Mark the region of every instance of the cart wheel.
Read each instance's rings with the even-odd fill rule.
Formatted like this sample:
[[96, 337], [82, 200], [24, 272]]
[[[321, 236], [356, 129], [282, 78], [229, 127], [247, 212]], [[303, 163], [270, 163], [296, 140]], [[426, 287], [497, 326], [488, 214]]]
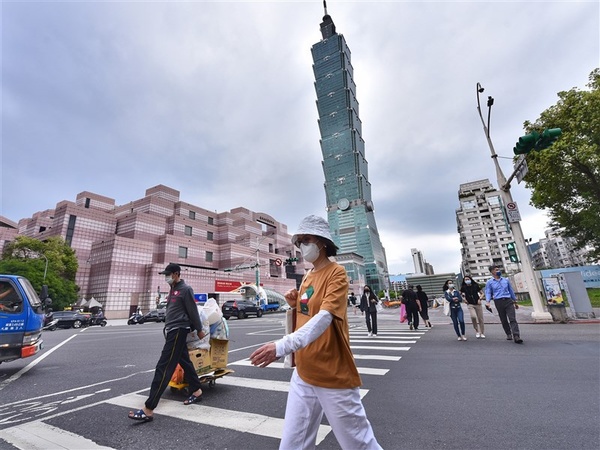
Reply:
[[209, 387], [212, 388], [213, 388], [216, 382], [214, 379], [212, 380], [210, 380], [209, 383]]

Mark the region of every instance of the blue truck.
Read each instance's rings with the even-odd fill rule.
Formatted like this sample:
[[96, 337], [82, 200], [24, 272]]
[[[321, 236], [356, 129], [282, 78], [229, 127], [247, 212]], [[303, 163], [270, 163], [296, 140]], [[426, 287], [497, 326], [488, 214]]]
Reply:
[[44, 320], [44, 304], [40, 299], [29, 281], [22, 276], [0, 274], [0, 363], [33, 356], [43, 348], [42, 331]]

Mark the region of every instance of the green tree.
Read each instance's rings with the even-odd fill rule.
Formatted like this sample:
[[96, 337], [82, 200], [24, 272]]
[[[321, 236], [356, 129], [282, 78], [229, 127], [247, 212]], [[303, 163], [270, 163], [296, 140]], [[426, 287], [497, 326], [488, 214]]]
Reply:
[[532, 152], [526, 157], [529, 170], [525, 178], [526, 186], [533, 190], [531, 205], [548, 211], [552, 226], [564, 230], [561, 234], [575, 238], [578, 248], [590, 247], [592, 249], [588, 256], [592, 261], [600, 258], [600, 180], [600, 69], [596, 68], [589, 76], [589, 90], [580, 90], [576, 88], [558, 93], [559, 101], [543, 112], [534, 124], [526, 120], [524, 127], [527, 133], [535, 130], [539, 132], [547, 128], [562, 128], [562, 135], [550, 148], [537, 152]]
[[[53, 299], [52, 309], [59, 310], [77, 301], [78, 288], [74, 281], [78, 266], [74, 251], [60, 238], [54, 237], [42, 241], [24, 236], [18, 236], [15, 240], [5, 245], [4, 251], [0, 263], [0, 273], [19, 275], [28, 278], [38, 293], [40, 292], [43, 284], [48, 285], [49, 296]], [[48, 261], [46, 271], [46, 261], [45, 256]], [[44, 271], [47, 275], [44, 281]]]

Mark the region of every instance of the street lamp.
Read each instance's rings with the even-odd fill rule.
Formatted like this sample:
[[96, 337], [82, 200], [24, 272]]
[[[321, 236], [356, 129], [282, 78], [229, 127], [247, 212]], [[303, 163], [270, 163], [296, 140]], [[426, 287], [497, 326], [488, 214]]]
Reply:
[[[515, 243], [518, 253], [522, 259], [522, 268], [529, 292], [533, 307], [532, 318], [536, 321], [543, 322], [552, 321], [552, 317], [549, 312], [544, 310], [540, 291], [539, 282], [534, 272], [529, 252], [525, 240], [519, 220], [511, 222], [511, 226]], [[498, 161], [498, 156], [495, 151], [490, 137], [489, 130], [491, 111], [494, 100], [491, 96], [488, 96], [488, 110], [487, 127], [482, 114], [480, 103], [480, 95], [485, 90], [478, 82], [476, 86], [477, 102], [477, 108], [488, 144], [495, 166], [498, 184], [503, 202], [504, 207], [510, 204], [517, 206], [512, 198], [510, 190], [510, 185], [503, 173]], [[510, 176], [510, 181], [514, 177], [515, 173]]]

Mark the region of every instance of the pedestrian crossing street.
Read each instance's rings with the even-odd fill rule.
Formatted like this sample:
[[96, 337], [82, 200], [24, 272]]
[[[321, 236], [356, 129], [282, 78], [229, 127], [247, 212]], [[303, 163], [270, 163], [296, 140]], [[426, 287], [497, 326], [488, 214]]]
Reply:
[[[403, 354], [412, 349], [429, 330], [410, 331], [406, 329], [399, 330], [397, 325], [381, 325], [377, 336], [369, 337], [365, 326], [350, 328], [350, 345], [355, 358], [358, 370], [363, 378], [363, 383], [367, 385], [373, 384], [370, 379], [365, 380], [364, 376], [385, 376], [393, 366], [401, 360]], [[155, 421], [159, 421], [163, 415], [190, 423], [208, 426], [206, 418], [210, 417], [211, 426], [227, 430], [258, 435], [278, 440], [282, 433], [284, 418], [248, 412], [210, 406], [203, 403], [182, 408], [181, 401], [163, 397], [155, 413]], [[80, 436], [45, 423], [50, 417], [46, 417], [1, 430], [0, 437], [17, 448], [30, 450], [55, 448], [70, 449], [110, 449], [93, 442], [93, 436]], [[257, 377], [248, 378], [234, 374], [219, 379], [217, 384], [248, 390], [277, 392], [281, 393], [281, 401], [285, 403], [285, 397], [289, 388], [289, 382], [272, 380], [258, 377], [267, 370], [284, 370], [292, 372], [290, 368], [284, 368], [283, 362], [274, 362], [266, 368], [256, 372]], [[127, 411], [137, 409], [145, 402], [148, 388], [140, 391], [104, 400], [102, 403], [123, 407], [122, 419], [126, 420]], [[326, 424], [322, 424], [318, 432], [317, 444], [323, 441], [332, 429]], [[232, 368], [251, 365], [247, 358], [231, 361], [231, 353], [228, 367]], [[368, 395], [369, 389], [360, 388], [361, 399]], [[388, 368], [380, 367], [387, 364]]]

